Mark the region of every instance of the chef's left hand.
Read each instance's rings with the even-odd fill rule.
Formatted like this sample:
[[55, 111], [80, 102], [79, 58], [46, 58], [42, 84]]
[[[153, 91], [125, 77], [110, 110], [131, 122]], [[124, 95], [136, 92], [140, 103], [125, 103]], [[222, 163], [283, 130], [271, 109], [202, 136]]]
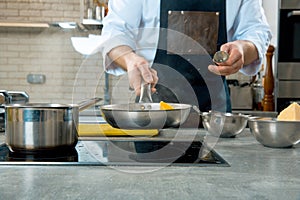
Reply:
[[210, 71], [218, 75], [222, 75], [225, 76], [230, 75], [236, 73], [243, 67], [244, 63], [244, 54], [243, 45], [238, 41], [233, 41], [235, 42], [230, 42], [225, 44], [221, 46], [220, 50], [223, 51], [227, 52], [229, 55], [229, 56], [228, 60], [222, 63], [216, 63], [216, 65], [209, 65], [208, 68]]

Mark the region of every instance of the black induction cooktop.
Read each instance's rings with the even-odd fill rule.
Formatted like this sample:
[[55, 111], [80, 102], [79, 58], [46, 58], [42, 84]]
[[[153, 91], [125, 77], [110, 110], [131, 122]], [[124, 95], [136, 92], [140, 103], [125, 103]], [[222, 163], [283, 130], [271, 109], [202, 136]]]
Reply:
[[5, 143], [0, 145], [0, 165], [67, 165], [80, 166], [84, 165], [105, 166], [184, 166], [230, 166], [219, 154], [212, 149], [210, 149], [200, 141], [177, 141], [157, 140], [153, 141], [141, 140], [98, 140], [96, 141], [79, 141], [74, 149], [52, 150], [40, 152], [11, 152]]

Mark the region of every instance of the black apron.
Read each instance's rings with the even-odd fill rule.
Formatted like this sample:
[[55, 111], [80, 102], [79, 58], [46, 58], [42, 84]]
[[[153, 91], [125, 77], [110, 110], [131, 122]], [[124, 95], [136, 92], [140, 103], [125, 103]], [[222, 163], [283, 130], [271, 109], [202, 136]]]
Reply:
[[[219, 76], [212, 73], [207, 69], [209, 64], [213, 64], [211, 57], [214, 52], [223, 44], [227, 42], [226, 23], [226, 12], [225, 14], [226, 0], [161, 0], [160, 31], [159, 42], [155, 58], [152, 66], [158, 73], [159, 81], [156, 87], [157, 93], [153, 95], [153, 100], [178, 103], [186, 103], [199, 106], [201, 111], [217, 110], [223, 112], [231, 112], [231, 106], [230, 99], [225, 77]], [[172, 30], [172, 25], [169, 24], [169, 21], [178, 22], [181, 27], [180, 23], [186, 22], [182, 17], [176, 18], [178, 15], [190, 12], [191, 19], [197, 11], [214, 13], [218, 12], [218, 19], [217, 42], [215, 50], [207, 50], [206, 54], [201, 52], [201, 47], [198, 47], [194, 40], [189, 37], [185, 37], [185, 33], [181, 33], [177, 30]], [[188, 24], [182, 29], [191, 29], [190, 32], [196, 32], [198, 27], [193, 27], [194, 23]], [[185, 46], [192, 49], [183, 50], [180, 45]], [[167, 41], [173, 37], [173, 42]], [[173, 44], [178, 46], [172, 49]], [[197, 20], [200, 18], [193, 18]]]

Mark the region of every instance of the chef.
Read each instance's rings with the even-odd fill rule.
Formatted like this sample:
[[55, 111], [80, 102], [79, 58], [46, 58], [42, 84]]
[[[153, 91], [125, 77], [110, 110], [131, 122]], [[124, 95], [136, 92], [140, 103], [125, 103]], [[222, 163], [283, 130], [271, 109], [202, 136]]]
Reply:
[[[262, 63], [271, 38], [271, 32], [266, 20], [260, 0], [160, 0], [109, 0], [109, 13], [103, 21], [102, 35], [103, 39], [102, 51], [104, 60], [104, 65], [107, 72], [116, 75], [120, 75], [127, 72], [130, 86], [139, 95], [142, 81], [152, 84], [153, 99], [157, 101], [176, 102], [198, 105], [201, 111], [216, 110], [227, 112], [231, 111], [230, 99], [225, 76], [239, 72], [250, 76], [257, 73]], [[219, 63], [212, 63], [211, 58], [217, 50], [228, 52], [229, 56], [227, 61]]]

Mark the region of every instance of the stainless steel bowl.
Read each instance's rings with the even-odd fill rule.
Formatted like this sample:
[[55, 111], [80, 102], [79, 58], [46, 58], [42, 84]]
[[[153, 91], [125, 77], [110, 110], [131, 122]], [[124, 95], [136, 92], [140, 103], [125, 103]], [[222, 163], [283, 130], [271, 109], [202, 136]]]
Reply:
[[241, 114], [237, 113], [225, 113], [217, 112], [211, 111], [213, 112], [203, 112], [201, 115], [203, 127], [208, 131], [208, 133], [214, 136], [224, 138], [230, 138], [234, 137], [242, 132], [245, 128], [247, 124], [248, 118], [248, 116], [246, 115]]
[[300, 141], [300, 122], [298, 121], [279, 121], [278, 122], [276, 118], [267, 118], [253, 117], [248, 120], [248, 124], [251, 132], [253, 134], [257, 141], [264, 145], [264, 146], [278, 148], [282, 148], [291, 147], [296, 144]]

